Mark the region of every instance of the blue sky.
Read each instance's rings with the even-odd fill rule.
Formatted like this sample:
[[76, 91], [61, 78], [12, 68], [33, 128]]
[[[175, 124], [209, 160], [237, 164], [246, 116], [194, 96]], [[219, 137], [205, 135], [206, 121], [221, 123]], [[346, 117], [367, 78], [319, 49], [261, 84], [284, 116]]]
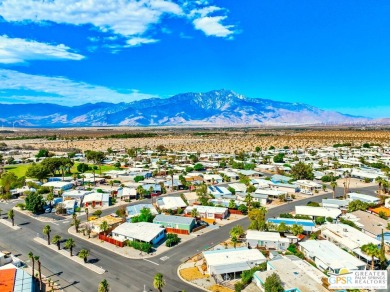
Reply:
[[201, 92], [223, 88], [232, 90], [250, 97], [305, 103], [350, 114], [378, 117], [390, 116], [390, 56], [390, 1], [330, 0], [284, 0], [175, 0], [49, 0], [0, 0], [0, 102], [11, 103], [51, 102], [67, 105], [105, 101], [120, 102], [152, 97], [165, 97], [184, 92]]

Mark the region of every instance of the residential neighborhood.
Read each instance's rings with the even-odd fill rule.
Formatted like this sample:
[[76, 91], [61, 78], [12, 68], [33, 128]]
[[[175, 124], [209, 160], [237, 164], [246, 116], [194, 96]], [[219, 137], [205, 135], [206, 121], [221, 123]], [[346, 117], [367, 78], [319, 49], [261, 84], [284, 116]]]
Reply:
[[[56, 282], [39, 270], [45, 265], [46, 253], [59, 261], [66, 260], [68, 268], [83, 269], [91, 274], [91, 279], [100, 279], [119, 289], [120, 285], [108, 276], [129, 269], [128, 280], [134, 279], [129, 270], [145, 269], [161, 274], [181, 291], [269, 291], [270, 282], [280, 286], [279, 291], [331, 291], [329, 277], [357, 270], [388, 270], [390, 255], [390, 198], [389, 193], [390, 147], [369, 146], [353, 147], [336, 145], [331, 147], [305, 149], [271, 148], [231, 154], [211, 153], [174, 152], [162, 147], [151, 149], [113, 149], [72, 153], [51, 151], [46, 149], [32, 150], [3, 149], [0, 153], [2, 168], [1, 180], [0, 227], [0, 278], [7, 286], [22, 285], [24, 290], [11, 289], [3, 291], [73, 291], [67, 280], [57, 276]], [[28, 241], [39, 245], [38, 261], [26, 256], [30, 251]], [[131, 286], [131, 291], [141, 291], [146, 282], [139, 287]]]

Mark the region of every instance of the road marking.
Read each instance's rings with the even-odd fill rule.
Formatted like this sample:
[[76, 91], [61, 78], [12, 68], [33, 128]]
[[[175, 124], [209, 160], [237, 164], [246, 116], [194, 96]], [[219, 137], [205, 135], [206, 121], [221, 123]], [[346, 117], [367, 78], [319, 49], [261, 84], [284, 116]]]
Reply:
[[158, 263], [151, 261], [147, 259], [143, 259], [143, 260], [151, 263], [156, 265], [160, 265]]
[[169, 257], [167, 256], [162, 257], [160, 259], [161, 261], [165, 261], [169, 259]]

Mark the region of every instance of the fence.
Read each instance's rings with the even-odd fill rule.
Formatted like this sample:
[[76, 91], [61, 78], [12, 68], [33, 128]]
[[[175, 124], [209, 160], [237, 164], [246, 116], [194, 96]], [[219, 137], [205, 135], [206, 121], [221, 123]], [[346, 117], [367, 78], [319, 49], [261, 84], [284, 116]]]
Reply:
[[241, 211], [233, 209], [229, 209], [229, 213], [232, 214], [239, 215], [243, 215]]
[[109, 243], [117, 246], [122, 247], [124, 246], [124, 242], [121, 242], [114, 239], [110, 237], [106, 236], [103, 234], [99, 234], [99, 239]]
[[171, 233], [182, 234], [189, 235], [189, 231], [187, 230], [185, 230], [173, 228], [166, 227], [166, 231], [167, 233]]

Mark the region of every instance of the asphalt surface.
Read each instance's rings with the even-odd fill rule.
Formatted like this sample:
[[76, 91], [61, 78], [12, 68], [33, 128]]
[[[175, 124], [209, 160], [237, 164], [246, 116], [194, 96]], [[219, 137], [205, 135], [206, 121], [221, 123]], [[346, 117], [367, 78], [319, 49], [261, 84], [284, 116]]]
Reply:
[[[42, 229], [47, 223], [36, 220], [19, 212], [15, 212], [15, 223], [23, 228], [16, 231], [0, 223], [0, 250], [8, 250], [19, 256], [23, 260], [29, 264], [27, 254], [31, 251], [36, 255], [40, 256], [43, 274], [50, 277], [61, 284], [65, 291], [95, 291], [101, 279], [107, 279], [112, 291], [144, 291], [144, 284], [147, 291], [155, 291], [152, 284], [154, 275], [158, 272], [162, 273], [166, 281], [165, 291], [201, 291], [181, 281], [177, 275], [177, 268], [184, 261], [195, 254], [228, 238], [230, 229], [233, 225], [229, 224], [188, 241], [180, 244], [164, 253], [146, 260], [133, 260], [125, 258], [79, 238], [73, 238], [76, 243], [75, 254], [84, 247], [90, 251], [90, 260], [96, 261], [96, 265], [100, 266], [106, 270], [105, 274], [99, 275], [49, 249], [44, 247], [32, 239], [37, 236], [42, 236]], [[276, 217], [281, 213], [287, 213], [293, 211], [296, 205], [305, 205], [310, 201], [320, 202], [324, 198], [331, 198], [332, 194], [329, 193], [313, 197], [309, 197], [303, 200], [291, 202], [268, 210], [267, 218]], [[51, 236], [58, 234], [65, 239], [71, 238], [67, 231], [70, 225], [71, 218], [59, 221], [50, 224], [52, 231]], [[242, 225], [245, 229], [250, 225], [247, 217], [235, 222], [234, 225]], [[4, 215], [15, 203], [0, 204]], [[363, 193], [374, 195], [375, 187], [359, 189]], [[111, 214], [118, 207], [114, 207], [109, 210], [105, 210], [104, 214]], [[337, 188], [337, 195], [342, 195], [342, 188]], [[80, 220], [85, 220], [85, 216], [79, 216]], [[178, 195], [180, 191], [173, 194]], [[131, 204], [140, 203], [138, 201]]]

